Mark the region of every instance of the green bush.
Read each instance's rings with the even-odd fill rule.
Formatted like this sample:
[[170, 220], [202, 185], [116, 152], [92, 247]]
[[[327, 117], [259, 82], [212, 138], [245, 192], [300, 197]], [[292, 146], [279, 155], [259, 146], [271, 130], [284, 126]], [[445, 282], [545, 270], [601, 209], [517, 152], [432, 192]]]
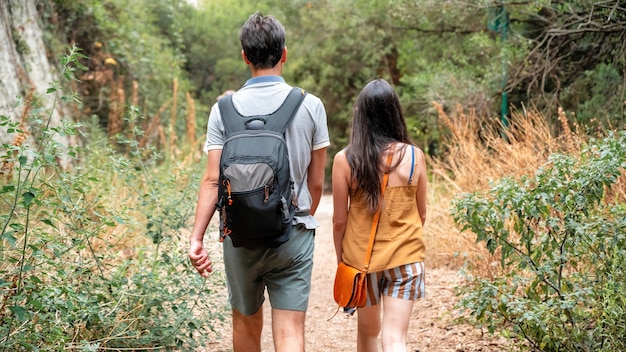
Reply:
[[465, 194], [454, 202], [453, 212], [456, 223], [464, 230], [472, 231], [491, 253], [499, 256], [502, 274], [493, 278], [469, 277], [470, 285], [461, 289], [459, 307], [491, 332], [501, 329], [508, 335], [519, 339], [524, 346], [541, 351], [622, 351], [626, 349], [626, 316], [624, 310], [626, 295], [626, 205], [611, 197], [610, 189], [618, 180], [626, 165], [626, 131], [589, 143], [578, 158], [566, 155], [556, 155], [532, 177], [523, 177], [518, 181], [508, 178], [492, 184], [491, 189], [483, 193]]
[[625, 119], [624, 108], [624, 96], [626, 92], [622, 73], [615, 67], [605, 64], [600, 64], [592, 70], [588, 70], [576, 78], [571, 85], [564, 90], [559, 99], [565, 111], [575, 112], [574, 120], [587, 134], [592, 135], [600, 131], [608, 129], [619, 129], [624, 128]]
[[[192, 349], [209, 340], [216, 323], [224, 317], [226, 302], [215, 291], [224, 286], [224, 278], [217, 274], [205, 281], [190, 267], [182, 229], [190, 226], [189, 221], [195, 207], [198, 180], [202, 170], [199, 162], [191, 165], [165, 159], [156, 151], [141, 150], [136, 135], [120, 141], [129, 145], [125, 156], [115, 153], [98, 127], [66, 123], [59, 127], [50, 127], [51, 112], [47, 119], [39, 122], [41, 133], [32, 136], [34, 143], [3, 144], [4, 153], [0, 158], [6, 181], [0, 190], [0, 256], [0, 351], [41, 351], [121, 349], [144, 350], [183, 348]], [[79, 67], [80, 50], [75, 47], [61, 60], [63, 77], [73, 80], [75, 67]], [[66, 147], [55, 141], [58, 135], [82, 133], [89, 137], [89, 147]], [[21, 126], [3, 115], [0, 125], [9, 134], [26, 133]], [[61, 96], [62, 86], [57, 82], [47, 91], [62, 101], [77, 101], [72, 95]], [[72, 169], [61, 169], [56, 160], [70, 156]], [[138, 110], [131, 109], [128, 118], [138, 118]], [[37, 124], [37, 116], [32, 116], [29, 123]], [[210, 294], [211, 300], [202, 299]]]

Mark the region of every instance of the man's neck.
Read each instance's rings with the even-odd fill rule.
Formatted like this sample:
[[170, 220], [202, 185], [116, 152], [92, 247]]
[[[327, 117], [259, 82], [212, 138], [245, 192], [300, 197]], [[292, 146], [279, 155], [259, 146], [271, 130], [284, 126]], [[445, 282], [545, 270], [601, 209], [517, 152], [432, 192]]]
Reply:
[[266, 76], [281, 76], [282, 74], [282, 63], [278, 63], [275, 67], [268, 69], [256, 69], [252, 66], [250, 65], [251, 76], [253, 77]]

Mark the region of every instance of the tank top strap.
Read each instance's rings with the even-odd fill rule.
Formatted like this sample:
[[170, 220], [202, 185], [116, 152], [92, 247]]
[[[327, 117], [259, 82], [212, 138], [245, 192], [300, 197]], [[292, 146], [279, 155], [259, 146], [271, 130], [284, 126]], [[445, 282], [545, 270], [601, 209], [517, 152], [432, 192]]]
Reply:
[[411, 159], [411, 167], [408, 183], [410, 186], [412, 183], [412, 179], [415, 167], [415, 147], [413, 146], [411, 146], [411, 154], [412, 152]]

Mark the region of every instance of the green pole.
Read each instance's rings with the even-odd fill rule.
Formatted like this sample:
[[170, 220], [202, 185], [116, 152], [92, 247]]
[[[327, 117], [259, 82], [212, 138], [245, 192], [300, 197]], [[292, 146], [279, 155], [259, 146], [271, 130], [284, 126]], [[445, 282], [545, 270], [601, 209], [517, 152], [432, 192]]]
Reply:
[[501, 121], [504, 127], [508, 127], [508, 105], [509, 107], [508, 98], [508, 94], [506, 90], [507, 74], [507, 66], [505, 57], [503, 52], [504, 48], [505, 42], [507, 38], [509, 27], [509, 15], [504, 6], [501, 6], [501, 16], [502, 20], [500, 22], [501, 41], [502, 49], [501, 57], [502, 73], [502, 78], [501, 87], [502, 91], [501, 112]]
[[507, 72], [507, 67], [504, 52], [504, 46], [508, 35], [509, 25], [509, 15], [504, 5], [500, 4], [489, 8], [489, 19], [487, 25], [488, 29], [497, 32], [501, 33], [501, 73], [502, 77], [501, 82], [501, 111], [500, 120], [504, 127], [508, 126], [508, 105], [509, 107], [508, 98], [508, 93], [506, 92]]

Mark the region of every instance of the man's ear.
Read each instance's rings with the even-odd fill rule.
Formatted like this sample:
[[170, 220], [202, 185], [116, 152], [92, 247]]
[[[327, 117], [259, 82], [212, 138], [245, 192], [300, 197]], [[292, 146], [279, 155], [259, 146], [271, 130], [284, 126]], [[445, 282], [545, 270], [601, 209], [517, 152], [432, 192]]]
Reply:
[[280, 62], [284, 63], [285, 62], [287, 61], [287, 47], [285, 46], [282, 51], [282, 53]]
[[241, 53], [241, 55], [244, 61], [247, 65], [250, 65], [251, 63], [248, 59], [246, 55], [245, 54], [244, 50], [242, 48]]

